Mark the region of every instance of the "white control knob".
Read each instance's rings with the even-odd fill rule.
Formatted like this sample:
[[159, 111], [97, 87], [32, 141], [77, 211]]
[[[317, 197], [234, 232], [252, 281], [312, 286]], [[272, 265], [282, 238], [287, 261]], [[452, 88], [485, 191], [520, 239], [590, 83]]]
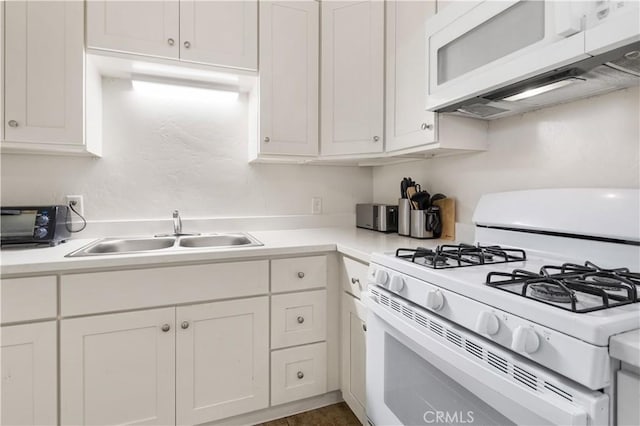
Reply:
[[427, 292], [426, 303], [426, 307], [435, 311], [438, 311], [443, 308], [444, 304], [444, 297], [440, 290], [431, 290]]
[[523, 352], [529, 354], [536, 352], [539, 348], [540, 344], [540, 340], [536, 332], [532, 329], [528, 327], [520, 326], [515, 329], [511, 346], [512, 349], [517, 352]]
[[476, 331], [483, 334], [494, 335], [499, 331], [500, 325], [498, 317], [493, 313], [488, 311], [484, 311], [480, 313], [480, 314], [476, 322]]
[[379, 270], [376, 272], [375, 279], [375, 283], [380, 286], [385, 286], [387, 282], [389, 277], [387, 272], [383, 270]]
[[401, 276], [396, 275], [391, 278], [391, 281], [389, 286], [389, 290], [398, 293], [402, 291], [405, 285], [404, 280]]

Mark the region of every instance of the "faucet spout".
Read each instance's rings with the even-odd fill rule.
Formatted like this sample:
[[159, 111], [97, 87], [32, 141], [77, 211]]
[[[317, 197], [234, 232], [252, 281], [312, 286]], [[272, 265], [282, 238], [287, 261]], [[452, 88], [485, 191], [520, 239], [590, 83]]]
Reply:
[[174, 210], [173, 213], [173, 219], [174, 235], [181, 235], [182, 233], [182, 221], [178, 210]]

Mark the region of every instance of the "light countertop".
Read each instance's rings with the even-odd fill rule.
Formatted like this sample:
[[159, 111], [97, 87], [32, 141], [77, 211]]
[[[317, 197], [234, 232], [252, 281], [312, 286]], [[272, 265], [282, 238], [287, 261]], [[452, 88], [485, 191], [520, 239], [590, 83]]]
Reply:
[[256, 247], [218, 249], [206, 248], [172, 250], [168, 249], [136, 254], [112, 254], [95, 256], [68, 258], [66, 255], [96, 240], [94, 239], [74, 239], [54, 247], [32, 248], [3, 248], [0, 255], [0, 273], [4, 276], [56, 273], [68, 273], [100, 269], [111, 269], [136, 266], [146, 266], [226, 260], [238, 260], [261, 257], [288, 255], [302, 255], [333, 251], [337, 251], [346, 255], [368, 263], [372, 253], [395, 251], [398, 247], [413, 248], [420, 246], [432, 247], [445, 242], [441, 240], [418, 240], [393, 234], [388, 234], [351, 227], [339, 227], [249, 232], [264, 245]]
[[614, 336], [610, 339], [610, 348], [609, 350], [611, 357], [620, 360], [636, 367], [640, 368], [640, 330], [636, 330]]

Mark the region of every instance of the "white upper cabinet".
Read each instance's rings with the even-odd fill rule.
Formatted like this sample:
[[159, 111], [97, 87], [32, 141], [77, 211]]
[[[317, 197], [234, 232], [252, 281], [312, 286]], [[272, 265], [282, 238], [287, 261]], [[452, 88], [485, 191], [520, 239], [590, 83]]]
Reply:
[[321, 150], [323, 155], [378, 153], [383, 152], [383, 119], [384, 61], [384, 1], [363, 1], [333, 2], [321, 2], [322, 13], [321, 82]]
[[179, 59], [179, 29], [180, 5], [176, 0], [162, 1], [87, 1], [87, 47], [141, 54], [174, 59]]
[[259, 149], [261, 154], [300, 155], [317, 155], [318, 149], [319, 20], [319, 3], [312, 0], [303, 1], [266, 1], [260, 3], [260, 59], [259, 112], [260, 116]]
[[426, 79], [426, 51], [425, 22], [436, 13], [435, 1], [386, 1], [386, 8], [386, 151], [390, 152], [436, 142], [436, 114], [425, 109]]
[[257, 0], [219, 1], [172, 0], [164, 1], [87, 1], [87, 45], [91, 48], [187, 61], [219, 66], [255, 70], [257, 66]]
[[84, 2], [70, 1], [41, 2], [13, 1], [4, 3], [5, 13], [3, 25], [5, 40], [4, 62], [5, 70], [3, 91], [4, 95], [4, 139], [2, 143], [3, 150], [26, 151], [54, 151], [74, 153], [89, 151], [96, 152], [85, 145], [84, 112], [85, 67], [84, 62]]
[[256, 1], [218, 1], [180, 0], [180, 59], [186, 61], [256, 70], [257, 66], [258, 9]]

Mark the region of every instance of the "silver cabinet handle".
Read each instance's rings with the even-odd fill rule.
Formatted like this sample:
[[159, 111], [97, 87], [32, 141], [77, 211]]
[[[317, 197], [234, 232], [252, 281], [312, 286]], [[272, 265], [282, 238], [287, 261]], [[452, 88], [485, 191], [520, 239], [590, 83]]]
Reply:
[[189, 326], [189, 322], [187, 321], [183, 321], [181, 324], [181, 328], [183, 329], [187, 329]]
[[304, 373], [302, 371], [298, 371], [297, 374], [297, 378], [300, 379], [304, 378]]
[[363, 331], [365, 332], [367, 331], [367, 327], [366, 324], [362, 324]]
[[298, 278], [303, 279], [305, 276], [304, 272], [298, 272], [297, 274]]
[[164, 324], [163, 326], [162, 324], [161, 330], [164, 332], [168, 332], [170, 329], [171, 328], [169, 324]]
[[354, 277], [352, 277], [351, 280], [351, 282], [353, 285], [358, 284], [360, 283], [359, 279]]
[[270, 142], [270, 138], [268, 137], [264, 137], [264, 141], [265, 143], [269, 143]]
[[169, 38], [167, 41], [170, 46], [173, 46], [175, 44], [175, 40], [173, 38]]
[[422, 131], [423, 130], [429, 130], [433, 129], [433, 125], [432, 124], [422, 123], [420, 127]]
[[190, 49], [191, 45], [189, 41], [185, 41], [184, 43], [184, 47], [188, 49], [189, 47]]
[[15, 120], [9, 120], [8, 123], [9, 126], [13, 128], [18, 127], [18, 122]]
[[374, 136], [373, 139], [374, 142], [378, 142], [380, 140], [379, 136]]
[[298, 316], [297, 318], [297, 322], [300, 324], [304, 323], [305, 320], [303, 316]]

